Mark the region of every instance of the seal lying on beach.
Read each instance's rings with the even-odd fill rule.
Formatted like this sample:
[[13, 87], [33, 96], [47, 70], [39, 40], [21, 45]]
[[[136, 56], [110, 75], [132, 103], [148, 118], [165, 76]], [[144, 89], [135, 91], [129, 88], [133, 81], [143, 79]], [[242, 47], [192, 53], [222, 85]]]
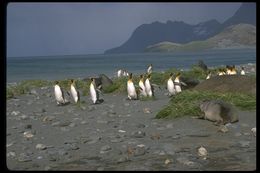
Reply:
[[204, 100], [200, 105], [200, 110], [205, 113], [196, 118], [202, 118], [215, 122], [215, 125], [218, 125], [237, 122], [238, 120], [238, 116], [237, 116], [235, 108], [232, 105], [225, 102], [221, 100]]

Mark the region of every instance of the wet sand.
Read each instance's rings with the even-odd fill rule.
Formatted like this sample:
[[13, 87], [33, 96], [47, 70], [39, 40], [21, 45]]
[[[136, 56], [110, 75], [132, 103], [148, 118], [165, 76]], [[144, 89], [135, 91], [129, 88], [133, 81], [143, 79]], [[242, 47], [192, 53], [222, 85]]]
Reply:
[[[126, 100], [127, 94], [105, 94], [101, 96], [104, 100], [103, 104], [93, 105], [88, 95], [80, 98], [86, 102], [79, 106], [72, 103], [65, 106], [57, 106], [54, 96], [53, 87], [44, 87], [33, 90], [30, 94], [23, 95], [7, 101], [6, 123], [7, 127], [6, 142], [6, 155], [7, 167], [11, 170], [204, 170], [256, 170], [256, 138], [250, 130], [256, 126], [256, 111], [239, 111], [239, 122], [227, 125], [228, 132], [224, 133], [217, 130], [220, 128], [209, 121], [192, 118], [188, 116], [175, 119], [155, 119], [156, 114], [162, 107], [168, 103], [169, 99], [165, 94], [166, 90], [156, 90], [155, 100], [144, 101], [136, 100], [132, 101]], [[198, 156], [197, 149], [202, 145], [208, 150], [208, 157], [204, 159]]]

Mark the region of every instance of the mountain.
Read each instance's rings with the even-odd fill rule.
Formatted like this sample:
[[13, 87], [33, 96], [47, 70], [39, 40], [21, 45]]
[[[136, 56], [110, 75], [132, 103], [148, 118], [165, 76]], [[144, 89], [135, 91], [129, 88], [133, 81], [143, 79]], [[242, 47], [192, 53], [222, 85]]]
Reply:
[[223, 24], [224, 29], [225, 27], [241, 23], [245, 23], [255, 25], [256, 27], [256, 3], [243, 3], [241, 6], [232, 17], [227, 20], [226, 20]]
[[110, 49], [105, 51], [106, 54], [119, 53], [134, 53], [143, 52], [149, 45], [153, 45], [162, 42], [171, 42], [179, 44], [185, 44], [194, 41], [200, 41], [205, 40], [219, 33], [224, 29], [229, 26], [240, 23], [245, 23], [249, 24], [256, 25], [256, 7], [255, 3], [242, 3], [241, 7], [240, 7], [232, 17], [227, 20], [222, 24], [215, 20], [211, 20], [194, 25], [187, 24], [181, 21], [168, 21], [165, 23], [158, 22], [154, 22], [150, 24], [144, 24], [136, 28], [128, 40], [120, 46], [115, 48]]
[[128, 40], [122, 45], [116, 48], [105, 51], [105, 53], [125, 53], [142, 52], [148, 45], [155, 44], [159, 42], [166, 41], [178, 43], [187, 43], [194, 40], [203, 40], [218, 33], [221, 28], [221, 24], [216, 20], [212, 20], [200, 23], [196, 25], [192, 25], [179, 21], [171, 22], [173, 21], [168, 21], [165, 23], [158, 22], [154, 22], [150, 24], [144, 24], [140, 26], [136, 29]]
[[145, 52], [171, 52], [192, 51], [197, 51], [213, 49], [220, 49], [241, 48], [255, 48], [256, 46], [256, 28], [254, 25], [246, 24], [236, 24], [238, 25], [233, 25], [226, 28], [221, 32], [218, 34], [206, 40], [202, 41], [194, 41], [184, 44], [178, 44], [170, 42], [164, 42], [158, 43], [154, 45], [148, 46], [145, 50]]

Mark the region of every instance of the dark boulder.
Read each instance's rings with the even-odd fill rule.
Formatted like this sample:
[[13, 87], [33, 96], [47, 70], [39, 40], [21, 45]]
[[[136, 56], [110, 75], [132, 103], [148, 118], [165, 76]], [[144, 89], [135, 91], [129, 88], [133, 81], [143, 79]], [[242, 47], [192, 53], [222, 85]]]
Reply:
[[204, 60], [199, 60], [198, 63], [198, 67], [199, 67], [205, 71], [207, 71], [208, 70], [207, 65], [202, 61]]

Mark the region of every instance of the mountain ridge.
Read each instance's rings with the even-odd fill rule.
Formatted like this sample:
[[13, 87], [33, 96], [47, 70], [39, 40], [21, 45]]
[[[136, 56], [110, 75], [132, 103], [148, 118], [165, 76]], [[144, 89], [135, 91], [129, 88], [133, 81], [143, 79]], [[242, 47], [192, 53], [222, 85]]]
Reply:
[[[104, 52], [105, 54], [122, 53], [139, 53], [144, 51], [148, 46], [167, 41], [180, 44], [185, 44], [194, 41], [202, 41], [212, 37], [216, 35], [229, 26], [233, 24], [242, 23], [246, 23], [256, 25], [256, 18], [255, 3], [242, 3], [241, 7], [236, 11], [234, 15], [221, 24], [215, 19], [210, 20], [193, 25], [186, 23], [182, 21], [171, 21], [169, 20], [165, 23], [160, 22], [156, 21], [149, 24], [143, 24], [137, 27], [132, 34], [129, 39], [120, 46], [110, 49], [109, 49]], [[248, 16], [250, 17], [245, 17], [245, 15]]]

